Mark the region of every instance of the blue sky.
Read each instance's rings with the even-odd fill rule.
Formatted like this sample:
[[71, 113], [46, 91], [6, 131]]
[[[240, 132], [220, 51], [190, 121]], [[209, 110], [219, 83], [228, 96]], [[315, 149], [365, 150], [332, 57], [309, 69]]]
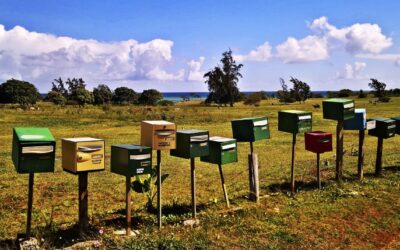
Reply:
[[370, 78], [377, 78], [387, 83], [389, 88], [400, 87], [400, 51], [398, 18], [400, 7], [400, 1], [8, 1], [0, 0], [0, 82], [12, 77], [32, 81], [42, 93], [50, 89], [52, 79], [59, 77], [84, 77], [90, 88], [104, 82], [112, 87], [128, 86], [138, 91], [149, 88], [156, 88], [162, 91], [207, 91], [202, 74], [217, 64], [224, 50], [232, 49], [237, 60], [244, 64], [243, 73], [239, 86], [242, 91], [261, 90], [275, 90], [279, 88], [279, 78], [288, 79], [292, 76], [308, 82], [314, 90], [334, 90], [343, 88], [366, 89]]

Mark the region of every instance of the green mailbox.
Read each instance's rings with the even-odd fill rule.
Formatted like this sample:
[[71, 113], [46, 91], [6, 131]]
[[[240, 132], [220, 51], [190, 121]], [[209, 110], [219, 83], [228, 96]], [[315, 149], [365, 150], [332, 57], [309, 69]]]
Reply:
[[399, 134], [400, 136], [400, 117], [395, 117], [391, 118], [391, 119], [395, 120], [396, 124], [396, 134]]
[[299, 133], [303, 133], [312, 131], [312, 112], [301, 111], [297, 110], [285, 110], [283, 111], [279, 111], [278, 116], [278, 130], [281, 131], [290, 133], [294, 134]]
[[323, 101], [323, 118], [325, 119], [329, 119], [333, 120], [342, 121], [354, 118], [355, 114], [355, 107], [354, 100], [349, 99], [333, 98], [332, 99], [328, 99]]
[[237, 150], [237, 143], [235, 139], [216, 136], [214, 137], [210, 137], [209, 140], [209, 155], [201, 157], [201, 161], [216, 164], [222, 165], [238, 161]]
[[13, 131], [12, 160], [18, 173], [31, 173], [54, 172], [55, 154], [55, 149], [56, 143], [54, 138], [48, 128], [14, 128]]
[[209, 136], [209, 132], [204, 130], [178, 130], [176, 133], [176, 149], [172, 149], [170, 152], [171, 155], [183, 158], [191, 158], [205, 156], [209, 154], [209, 142], [208, 144]]
[[376, 122], [375, 128], [368, 131], [368, 134], [373, 136], [385, 139], [395, 136], [396, 128], [396, 121], [388, 118], [374, 118], [374, 119]]
[[231, 121], [233, 136], [238, 142], [253, 142], [259, 140], [266, 139], [270, 139], [270, 134], [268, 121], [268, 117], [254, 117], [252, 118], [247, 118], [239, 119]]
[[127, 176], [132, 176], [144, 174], [152, 174], [152, 150], [150, 147], [130, 144], [129, 144], [123, 145], [111, 145], [111, 172], [122, 175]]

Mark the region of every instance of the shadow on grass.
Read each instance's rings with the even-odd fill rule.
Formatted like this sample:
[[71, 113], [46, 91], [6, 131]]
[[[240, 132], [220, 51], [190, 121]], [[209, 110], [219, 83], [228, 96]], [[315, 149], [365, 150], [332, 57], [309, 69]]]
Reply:
[[14, 240], [8, 239], [4, 239], [6, 240], [0, 240], [0, 249], [17, 249], [17, 242]]
[[[279, 192], [286, 193], [291, 192], [291, 185], [288, 181], [283, 183], [276, 183], [266, 186], [265, 189], [267, 192], [271, 192], [274, 193]], [[301, 181], [297, 181], [296, 180], [295, 185], [296, 192], [303, 191], [318, 190], [318, 184], [316, 181], [306, 182]], [[322, 181], [321, 183], [321, 187], [323, 188], [328, 185], [326, 183]]]

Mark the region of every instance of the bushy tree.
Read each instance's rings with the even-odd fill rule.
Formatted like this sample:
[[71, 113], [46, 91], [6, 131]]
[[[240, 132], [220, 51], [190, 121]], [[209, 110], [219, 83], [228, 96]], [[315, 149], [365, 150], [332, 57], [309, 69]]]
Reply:
[[66, 82], [65, 82], [68, 87], [68, 100], [79, 105], [79, 106], [83, 106], [87, 104], [93, 103], [93, 94], [89, 91], [86, 89], [86, 85], [85, 82], [82, 78], [71, 78], [73, 79], [68, 78]]
[[310, 87], [307, 83], [299, 80], [299, 79], [291, 77], [290, 82], [294, 83], [293, 84], [293, 86], [290, 91], [291, 97], [295, 100], [299, 102], [303, 102], [303, 103], [309, 98], [311, 94]]
[[367, 96], [367, 94], [361, 89], [358, 94], [358, 98], [366, 98]]
[[265, 97], [265, 92], [261, 91], [257, 92], [255, 92], [250, 94], [246, 96], [244, 102], [242, 102], [246, 105], [253, 105], [258, 106], [260, 103]]
[[36, 87], [32, 84], [28, 82], [14, 79], [10, 79], [0, 85], [0, 103], [15, 103], [23, 105], [35, 104], [40, 99], [40, 95]]
[[280, 78], [280, 82], [282, 90], [277, 91], [277, 98], [278, 98], [280, 102], [285, 103], [285, 104], [294, 102], [293, 98], [291, 97], [291, 93], [289, 92], [288, 87], [286, 84], [284, 79], [282, 78]]
[[147, 89], [149, 90], [144, 90], [140, 95], [139, 99], [138, 100], [139, 104], [146, 105], [157, 105], [158, 102], [163, 99], [163, 94], [158, 91], [154, 89]]
[[353, 91], [349, 89], [342, 89], [337, 92], [337, 97], [349, 97], [354, 95]]
[[113, 94], [109, 87], [108, 86], [104, 84], [101, 84], [97, 87], [93, 89], [94, 104], [97, 105], [101, 105], [110, 103], [112, 100]]
[[371, 82], [368, 84], [371, 89], [373, 89], [374, 96], [380, 98], [385, 96], [386, 92], [385, 93], [386, 85], [386, 84], [376, 79], [370, 78]]
[[57, 105], [61, 105], [61, 106], [65, 105], [67, 100], [60, 92], [54, 91], [49, 91], [45, 99], [45, 101], [48, 101], [53, 103]]
[[52, 87], [51, 91], [56, 92], [63, 96], [66, 100], [68, 97], [68, 91], [65, 87], [65, 85], [61, 77], [57, 78], [59, 79], [54, 79], [54, 81], [52, 83]]
[[234, 102], [238, 100], [239, 96], [239, 90], [237, 84], [239, 80], [242, 76], [240, 71], [243, 66], [242, 64], [236, 64], [236, 61], [233, 59], [231, 50], [230, 50], [223, 53], [220, 61], [222, 64], [222, 68], [218, 65], [212, 70], [206, 73], [204, 76], [206, 79], [205, 83], [207, 83], [209, 91], [210, 92], [206, 102], [215, 102], [219, 104], [228, 104], [232, 107]]
[[137, 103], [138, 98], [138, 94], [133, 90], [129, 88], [125, 87], [119, 87], [115, 89], [112, 98], [112, 103], [115, 104], [122, 105], [133, 104]]

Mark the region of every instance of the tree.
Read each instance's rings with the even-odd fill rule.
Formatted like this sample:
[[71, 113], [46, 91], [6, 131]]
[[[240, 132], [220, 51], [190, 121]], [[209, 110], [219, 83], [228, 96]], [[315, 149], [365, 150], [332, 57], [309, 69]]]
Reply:
[[125, 87], [120, 87], [115, 89], [113, 94], [112, 99], [113, 104], [115, 104], [124, 105], [137, 103], [138, 98], [138, 94], [133, 90], [129, 88]]
[[219, 104], [228, 104], [232, 107], [234, 102], [239, 99], [239, 90], [237, 84], [239, 80], [242, 76], [239, 70], [244, 66], [241, 64], [237, 65], [235, 60], [233, 59], [231, 50], [230, 50], [223, 53], [220, 61], [222, 64], [222, 68], [218, 65], [212, 70], [203, 75], [206, 79], [205, 83], [207, 83], [210, 93], [206, 101], [213, 101]]
[[163, 94], [158, 91], [154, 89], [150, 89], [148, 90], [144, 90], [141, 94], [138, 100], [139, 104], [146, 105], [156, 105], [158, 102], [159, 101], [163, 99]]
[[97, 87], [93, 89], [94, 104], [97, 105], [101, 105], [110, 103], [112, 99], [113, 95], [112, 91], [110, 89], [107, 85], [101, 84]]
[[311, 93], [310, 88], [310, 86], [305, 82], [301, 81], [296, 78], [291, 77], [290, 82], [294, 83], [293, 84], [293, 88], [290, 91], [291, 97], [295, 100], [299, 102], [303, 102], [303, 103], [309, 98]]
[[61, 106], [65, 105], [67, 100], [60, 92], [54, 91], [50, 91], [46, 96], [45, 101], [49, 101], [57, 105], [61, 105]]
[[0, 85], [0, 103], [17, 103], [21, 105], [25, 105], [34, 104], [40, 99], [40, 95], [36, 87], [32, 84], [28, 82], [14, 79], [10, 79]]
[[349, 89], [342, 89], [338, 91], [337, 96], [338, 97], [349, 97], [354, 95], [353, 91]]
[[62, 80], [60, 76], [58, 79], [54, 79], [54, 81], [52, 83], [52, 87], [51, 91], [56, 92], [63, 96], [66, 100], [68, 97], [68, 91], [65, 87], [63, 80]]
[[361, 89], [358, 94], [358, 98], [366, 98], [367, 96], [366, 92], [365, 94], [364, 91]]
[[368, 84], [370, 88], [374, 90], [373, 92], [375, 96], [376, 97], [380, 98], [384, 97], [386, 93], [385, 94], [386, 84], [382, 82], [381, 82], [376, 79], [370, 78], [371, 82]]
[[93, 94], [89, 91], [86, 89], [86, 85], [84, 80], [81, 78], [71, 78], [73, 79], [68, 78], [66, 82], [65, 82], [68, 87], [68, 100], [76, 103], [80, 106], [84, 106], [86, 104], [92, 103], [93, 101]]
[[293, 100], [284, 79], [282, 78], [280, 78], [280, 82], [282, 90], [277, 91], [277, 98], [278, 98], [280, 102], [287, 104], [288, 103], [292, 103], [293, 101]]

